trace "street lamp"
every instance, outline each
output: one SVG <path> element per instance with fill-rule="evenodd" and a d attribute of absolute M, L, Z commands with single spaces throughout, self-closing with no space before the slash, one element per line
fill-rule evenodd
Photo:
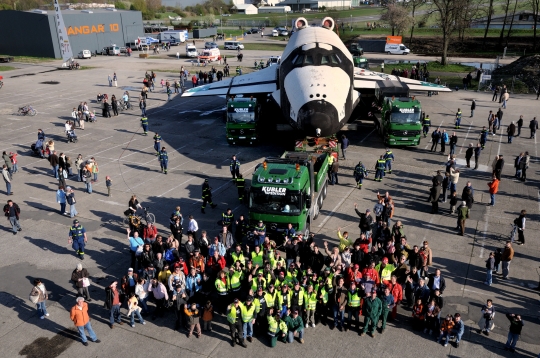
<path fill-rule="evenodd" d="M 350 27 L 352 33 L 352 27 L 353 29 L 352 22 L 352 13 L 350 16 L 351 21 L 350 19 Z"/>
<path fill-rule="evenodd" d="M 204 15 L 200 14 L 201 20 L 199 26 L 201 29 L 202 25 L 202 16 Z"/>
<path fill-rule="evenodd" d="M 223 27 L 222 12 L 222 7 L 220 7 L 220 18 L 221 32 L 223 35 Z"/>

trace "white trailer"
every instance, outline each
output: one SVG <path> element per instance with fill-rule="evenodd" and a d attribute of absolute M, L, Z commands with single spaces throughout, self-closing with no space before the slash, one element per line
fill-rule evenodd
<path fill-rule="evenodd" d="M 159 39 L 161 43 L 169 43 L 172 45 L 180 45 L 178 44 L 183 43 L 187 40 L 186 39 L 184 31 L 166 31 L 158 34 L 158 39 Z"/>

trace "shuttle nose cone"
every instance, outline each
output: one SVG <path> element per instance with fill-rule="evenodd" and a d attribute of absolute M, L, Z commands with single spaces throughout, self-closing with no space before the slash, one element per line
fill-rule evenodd
<path fill-rule="evenodd" d="M 303 105 L 299 110 L 298 119 L 301 126 L 308 136 L 317 136 L 316 129 L 319 128 L 321 132 L 319 136 L 329 136 L 339 132 L 339 122 L 338 113 L 335 107 L 331 103 L 324 101 L 312 101 Z"/>

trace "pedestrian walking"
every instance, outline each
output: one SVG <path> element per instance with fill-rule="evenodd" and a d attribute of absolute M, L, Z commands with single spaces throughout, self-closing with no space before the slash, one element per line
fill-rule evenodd
<path fill-rule="evenodd" d="M 113 77 L 113 83 L 114 87 L 118 87 L 117 80 L 117 76 L 116 72 L 114 72 Z"/>
<path fill-rule="evenodd" d="M 470 168 L 470 161 L 474 153 L 474 150 L 473 143 L 470 143 L 468 148 L 467 148 L 465 156 L 466 162 L 467 169 L 468 168 Z"/>
<path fill-rule="evenodd" d="M 75 194 L 72 188 L 68 186 L 66 189 L 66 200 L 68 205 L 69 203 L 70 207 L 70 217 L 73 218 L 73 217 L 78 215 L 78 213 L 76 209 L 76 203 Z"/>
<path fill-rule="evenodd" d="M 426 138 L 429 131 L 431 125 L 431 121 L 429 117 L 429 115 L 425 115 L 425 116 L 422 121 L 423 129 L 424 138 L 425 136 Z"/>
<path fill-rule="evenodd" d="M 72 273 L 71 279 L 74 283 L 76 287 L 78 292 L 78 296 L 84 297 L 87 302 L 91 302 L 91 300 L 88 287 L 90 286 L 90 282 L 89 275 L 87 269 L 83 268 L 81 263 L 77 263 L 76 268 Z"/>
<path fill-rule="evenodd" d="M 84 252 L 85 246 L 87 242 L 87 236 L 85 228 L 81 225 L 78 220 L 73 220 L 73 224 L 70 228 L 68 236 L 68 244 L 71 244 L 77 255 L 79 259 L 84 260 Z"/>
<path fill-rule="evenodd" d="M 59 187 L 56 193 L 56 200 L 60 205 L 60 214 L 63 215 L 69 215 L 66 211 L 66 194 L 63 186 L 59 186 Z"/>
<path fill-rule="evenodd" d="M 478 169 L 479 162 L 479 158 L 482 150 L 484 148 L 482 148 L 480 143 L 478 143 L 477 146 L 474 151 L 475 159 L 475 165 L 474 169 Z"/>
<path fill-rule="evenodd" d="M 8 200 L 6 205 L 4 206 L 3 210 L 6 216 L 12 227 L 12 231 L 14 235 L 18 234 L 16 233 L 23 230 L 22 229 L 19 222 L 20 214 L 20 209 L 18 205 L 14 202 L 12 200 Z"/>
<path fill-rule="evenodd" d="M 165 147 L 163 147 L 160 152 L 159 157 L 158 157 L 160 162 L 161 170 L 162 173 L 167 174 L 168 160 L 168 154 Z"/>
<path fill-rule="evenodd" d="M 6 153 L 8 152 L 4 151 L 2 157 L 2 159 L 4 159 L 6 167 L 7 167 L 9 175 L 10 175 L 10 179 L 12 179 L 13 169 L 13 165 L 10 156 Z"/>
<path fill-rule="evenodd" d="M 495 268 L 495 254 L 491 251 L 488 258 L 485 262 L 486 262 L 486 281 L 483 283 L 489 286 L 493 285 L 492 284 L 492 281 L 493 271 Z"/>
<path fill-rule="evenodd" d="M 521 132 L 521 128 L 522 128 L 524 123 L 523 116 L 524 115 L 520 115 L 520 117 L 517 122 L 517 128 L 518 132 L 517 133 L 517 137 L 520 137 Z"/>
<path fill-rule="evenodd" d="M 524 233 L 527 213 L 526 210 L 521 210 L 519 217 L 514 220 L 514 225 L 516 225 L 518 234 L 518 240 L 517 244 L 520 245 L 524 245 L 525 243 Z"/>
<path fill-rule="evenodd" d="M 112 79 L 110 75 L 108 75 L 108 79 L 109 87 L 112 87 Z"/>
<path fill-rule="evenodd" d="M 455 129 L 460 129 L 460 125 L 462 117 L 462 113 L 460 108 L 459 107 L 457 113 L 456 111 L 455 120 Z M 474 104 L 474 99 L 473 102 Z M 472 109 L 471 110 L 472 112 Z M 471 116 L 472 118 L 472 115 Z"/>
<path fill-rule="evenodd" d="M 30 299 L 32 303 L 36 304 L 37 309 L 40 319 L 44 319 L 49 316 L 46 307 L 46 302 L 48 298 L 48 294 L 45 286 L 39 278 L 35 278 L 34 281 L 34 285 L 31 291 L 30 295 Z"/>
<path fill-rule="evenodd" d="M 459 206 L 457 210 L 458 215 L 457 224 L 458 222 L 457 228 L 460 232 L 459 231 L 459 235 L 464 236 L 466 219 L 468 219 L 470 210 L 469 209 L 466 201 L 462 201 L 461 205 Z"/>
<path fill-rule="evenodd" d="M 535 138 L 535 134 L 537 129 L 538 129 L 538 122 L 536 119 L 536 117 L 534 117 L 530 122 L 529 126 L 530 130 L 530 139 Z"/>
<path fill-rule="evenodd" d="M 159 155 L 161 148 L 160 149 L 162 137 L 156 132 L 153 138 L 154 142 L 154 148 L 156 152 L 156 156 L 160 156 Z"/>
<path fill-rule="evenodd" d="M 147 324 L 146 323 L 142 317 L 141 314 L 142 309 L 138 304 L 138 299 L 134 292 L 130 292 L 129 297 L 128 301 L 127 299 L 128 311 L 127 316 L 130 317 L 130 326 L 133 328 L 135 325 L 134 316 L 137 315 L 139 322 L 143 325 Z"/>
<path fill-rule="evenodd" d="M 341 146 L 343 158 L 343 160 L 346 160 L 346 151 L 350 143 L 348 138 L 344 135 L 342 135 L 341 140 Z"/>
<path fill-rule="evenodd" d="M 6 195 L 13 195 L 13 193 L 11 190 L 11 178 L 7 165 L 4 164 L 3 167 L 2 172 L 2 176 L 6 184 Z"/>
<path fill-rule="evenodd" d="M 471 111 L 471 115 L 470 118 L 473 118 L 475 109 L 476 109 L 476 103 L 474 99 L 473 99 L 471 103 L 471 108 L 470 106 Z"/>
<path fill-rule="evenodd" d="M 385 173 L 391 174 L 392 172 L 392 163 L 395 159 L 395 158 L 392 152 L 389 148 L 386 148 L 386 151 L 384 155 L 385 163 Z"/>
<path fill-rule="evenodd" d="M 492 100 L 494 103 L 497 99 L 498 95 L 500 91 L 500 86 L 496 86 L 493 92 Z"/>
<path fill-rule="evenodd" d="M 479 140 L 481 147 L 481 149 L 484 149 L 487 141 L 488 131 L 484 125 L 483 128 L 480 134 L 480 140 Z M 491 129 L 491 126 L 490 127 Z"/>
<path fill-rule="evenodd" d="M 441 194 L 441 186 L 439 182 L 435 183 L 430 190 L 430 193 L 429 200 L 432 204 L 431 214 L 438 214 L 438 206 L 439 198 Z"/>
<path fill-rule="evenodd" d="M 490 204 L 487 206 L 495 206 L 495 195 L 497 194 L 499 185 L 499 181 L 496 176 L 497 175 L 493 175 L 492 180 L 487 184 L 489 188 L 490 198 Z"/>
<path fill-rule="evenodd" d="M 10 152 L 9 155 L 10 160 L 12 164 L 12 174 L 16 173 L 18 170 L 18 166 L 17 153 Z M 7 163 L 6 164 L 7 166 Z"/>
<path fill-rule="evenodd" d="M 109 285 L 105 289 L 106 295 L 104 307 L 110 311 L 110 328 L 112 329 L 114 328 L 114 324 L 116 321 L 119 325 L 123 325 L 121 318 L 120 308 L 123 301 L 124 295 L 121 288 L 117 287 L 119 281 L 115 280 Z"/>
<path fill-rule="evenodd" d="M 507 129 L 508 143 L 512 143 L 512 141 L 516 131 L 516 128 L 515 121 L 512 121 L 510 125 L 509 125 Z"/>
<path fill-rule="evenodd" d="M 368 173 L 365 167 L 360 160 L 359 163 L 355 166 L 354 171 L 354 176 L 357 186 L 357 188 L 361 190 L 362 189 L 363 179 L 368 177 Z"/>
<path fill-rule="evenodd" d="M 528 151 L 526 151 L 523 159 L 521 161 L 520 159 L 519 168 L 521 171 L 521 181 L 525 182 L 526 180 L 526 172 L 529 167 L 530 161 L 530 156 Z"/>
<path fill-rule="evenodd" d="M 142 134 L 145 136 L 147 136 L 148 130 L 148 118 L 145 116 L 147 115 L 143 115 L 140 120 L 141 121 L 141 125 L 143 129 L 144 133 Z"/>
<path fill-rule="evenodd" d="M 435 129 L 432 133 L 431 137 L 432 139 L 432 146 L 430 151 L 432 152 L 437 150 L 437 146 L 441 138 L 441 133 L 439 129 Z"/>
<path fill-rule="evenodd" d="M 451 156 L 455 155 L 455 151 L 457 144 L 458 136 L 457 138 L 456 132 L 453 132 L 449 140 L 450 151 L 449 155 Z"/>
<path fill-rule="evenodd" d="M 146 102 L 142 97 L 139 102 L 139 107 L 141 110 L 141 116 L 145 117 L 146 115 Z"/>
<path fill-rule="evenodd" d="M 506 343 L 504 349 L 509 351 L 513 353 L 515 352 L 515 347 L 520 336 L 524 324 L 520 315 L 518 315 L 511 313 L 513 314 L 506 314 L 507 319 L 510 321 L 510 325 L 509 329 L 508 338 Z"/>
<path fill-rule="evenodd" d="M 505 245 L 505 247 L 501 257 L 503 279 L 508 279 L 509 271 L 509 267 L 514 255 L 514 251 L 512 247 L 512 243 L 508 240 Z"/>
<path fill-rule="evenodd" d="M 449 137 L 447 132 L 445 131 L 447 130 L 443 130 L 440 141 L 441 143 L 441 151 L 440 151 L 443 155 L 445 152 L 447 142 L 448 144 L 449 142 Z"/>
<path fill-rule="evenodd" d="M 230 170 L 232 177 L 233 181 L 240 173 L 240 163 L 237 159 L 236 155 L 233 155 L 230 161 Z"/>
<path fill-rule="evenodd" d="M 384 176 L 384 172 L 386 167 L 386 160 L 385 160 L 383 155 L 381 155 L 379 159 L 377 161 L 375 167 L 376 173 L 375 171 L 375 176 L 374 180 L 377 181 L 382 182 Z"/>
<path fill-rule="evenodd" d="M 500 154 L 495 166 L 495 174 L 496 178 L 500 181 L 501 179 L 502 171 L 504 167 L 504 159 L 502 154 Z"/>
<path fill-rule="evenodd" d="M 118 116 L 118 101 L 114 94 L 113 96 L 112 94 L 111 101 L 111 106 L 113 111 L 113 115 L 116 116 Z"/>
<path fill-rule="evenodd" d="M 74 323 L 78 331 L 82 341 L 83 345 L 88 346 L 87 337 L 85 333 L 85 329 L 87 331 L 91 341 L 95 343 L 99 343 L 101 342 L 97 337 L 93 330 L 88 312 L 88 304 L 85 302 L 83 297 L 76 297 L 76 305 L 71 308 L 70 314 L 70 318 Z"/>
<path fill-rule="evenodd" d="M 497 122 L 497 130 L 499 130 L 502 123 L 503 113 L 503 112 L 501 108 L 499 108 L 496 114 Z"/>
<path fill-rule="evenodd" d="M 106 176 L 106 186 L 108 194 L 108 198 L 109 197 L 113 196 L 111 195 L 112 179 L 111 180 L 110 176 Z"/>
<path fill-rule="evenodd" d="M 86 187 L 86 193 L 91 194 L 92 192 L 91 170 L 90 171 L 86 165 L 83 169 L 83 175 L 82 177 Z"/>
<path fill-rule="evenodd" d="M 509 99 L 509 94 L 510 93 L 506 92 L 502 95 L 502 108 L 505 109 L 507 108 L 507 104 Z"/>
<path fill-rule="evenodd" d="M 330 184 L 332 185 L 336 184 L 339 185 L 338 179 L 339 163 L 337 157 L 333 162 L 331 168 L 329 169 L 330 175 Z"/>

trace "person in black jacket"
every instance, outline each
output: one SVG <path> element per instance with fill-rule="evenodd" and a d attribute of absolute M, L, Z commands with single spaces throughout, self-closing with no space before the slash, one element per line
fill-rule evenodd
<path fill-rule="evenodd" d="M 181 244 L 182 242 L 182 232 L 183 228 L 181 224 L 181 218 L 177 216 L 174 216 L 171 221 L 170 227 L 171 233 L 174 237 Z"/>
<path fill-rule="evenodd" d="M 109 286 L 105 288 L 106 296 L 104 304 L 104 307 L 110 311 L 110 329 L 114 328 L 114 323 L 116 320 L 119 325 L 123 325 L 123 322 L 121 321 L 120 306 L 124 299 L 124 295 L 121 289 L 117 287 L 119 281 L 114 280 Z"/>
<path fill-rule="evenodd" d="M 441 133 L 439 129 L 435 129 L 432 133 L 431 137 L 432 139 L 432 146 L 430 151 L 432 152 L 437 150 L 437 146 L 441 138 Z"/>
<path fill-rule="evenodd" d="M 359 226 L 361 233 L 362 234 L 369 235 L 367 234 L 372 232 L 372 226 L 374 222 L 373 215 L 372 217 L 371 212 L 368 208 L 365 213 L 358 212 L 357 205 L 355 202 L 355 210 L 356 214 L 360 217 Z"/>
<path fill-rule="evenodd" d="M 310 245 L 311 252 L 309 257 L 306 263 L 305 264 L 307 267 L 311 267 L 313 271 L 314 272 L 318 274 L 322 269 L 324 265 L 324 256 L 319 250 L 318 246 L 313 242 Z"/>
<path fill-rule="evenodd" d="M 470 142 L 469 147 L 466 151 L 465 157 L 466 159 L 467 168 L 470 168 L 470 161 L 474 153 L 474 150 L 473 143 L 471 143 Z"/>
<path fill-rule="evenodd" d="M 428 286 L 431 292 L 433 292 L 437 289 L 439 290 L 442 295 L 446 287 L 445 281 L 444 277 L 441 276 L 441 272 L 440 269 L 436 269 L 435 273 L 429 274 L 429 286 Z"/>
<path fill-rule="evenodd" d="M 174 330 L 179 330 L 181 333 L 186 327 L 187 321 L 184 312 L 185 305 L 187 304 L 187 298 L 186 294 L 181 285 L 177 285 L 175 290 L 171 298 L 176 318 L 175 326 Z"/>
<path fill-rule="evenodd" d="M 508 339 L 505 345 L 504 349 L 511 352 L 515 352 L 515 347 L 519 338 L 521 334 L 522 329 L 524 325 L 520 315 L 510 314 L 506 314 L 506 316 L 510 322 L 509 332 L 508 335 Z"/>

